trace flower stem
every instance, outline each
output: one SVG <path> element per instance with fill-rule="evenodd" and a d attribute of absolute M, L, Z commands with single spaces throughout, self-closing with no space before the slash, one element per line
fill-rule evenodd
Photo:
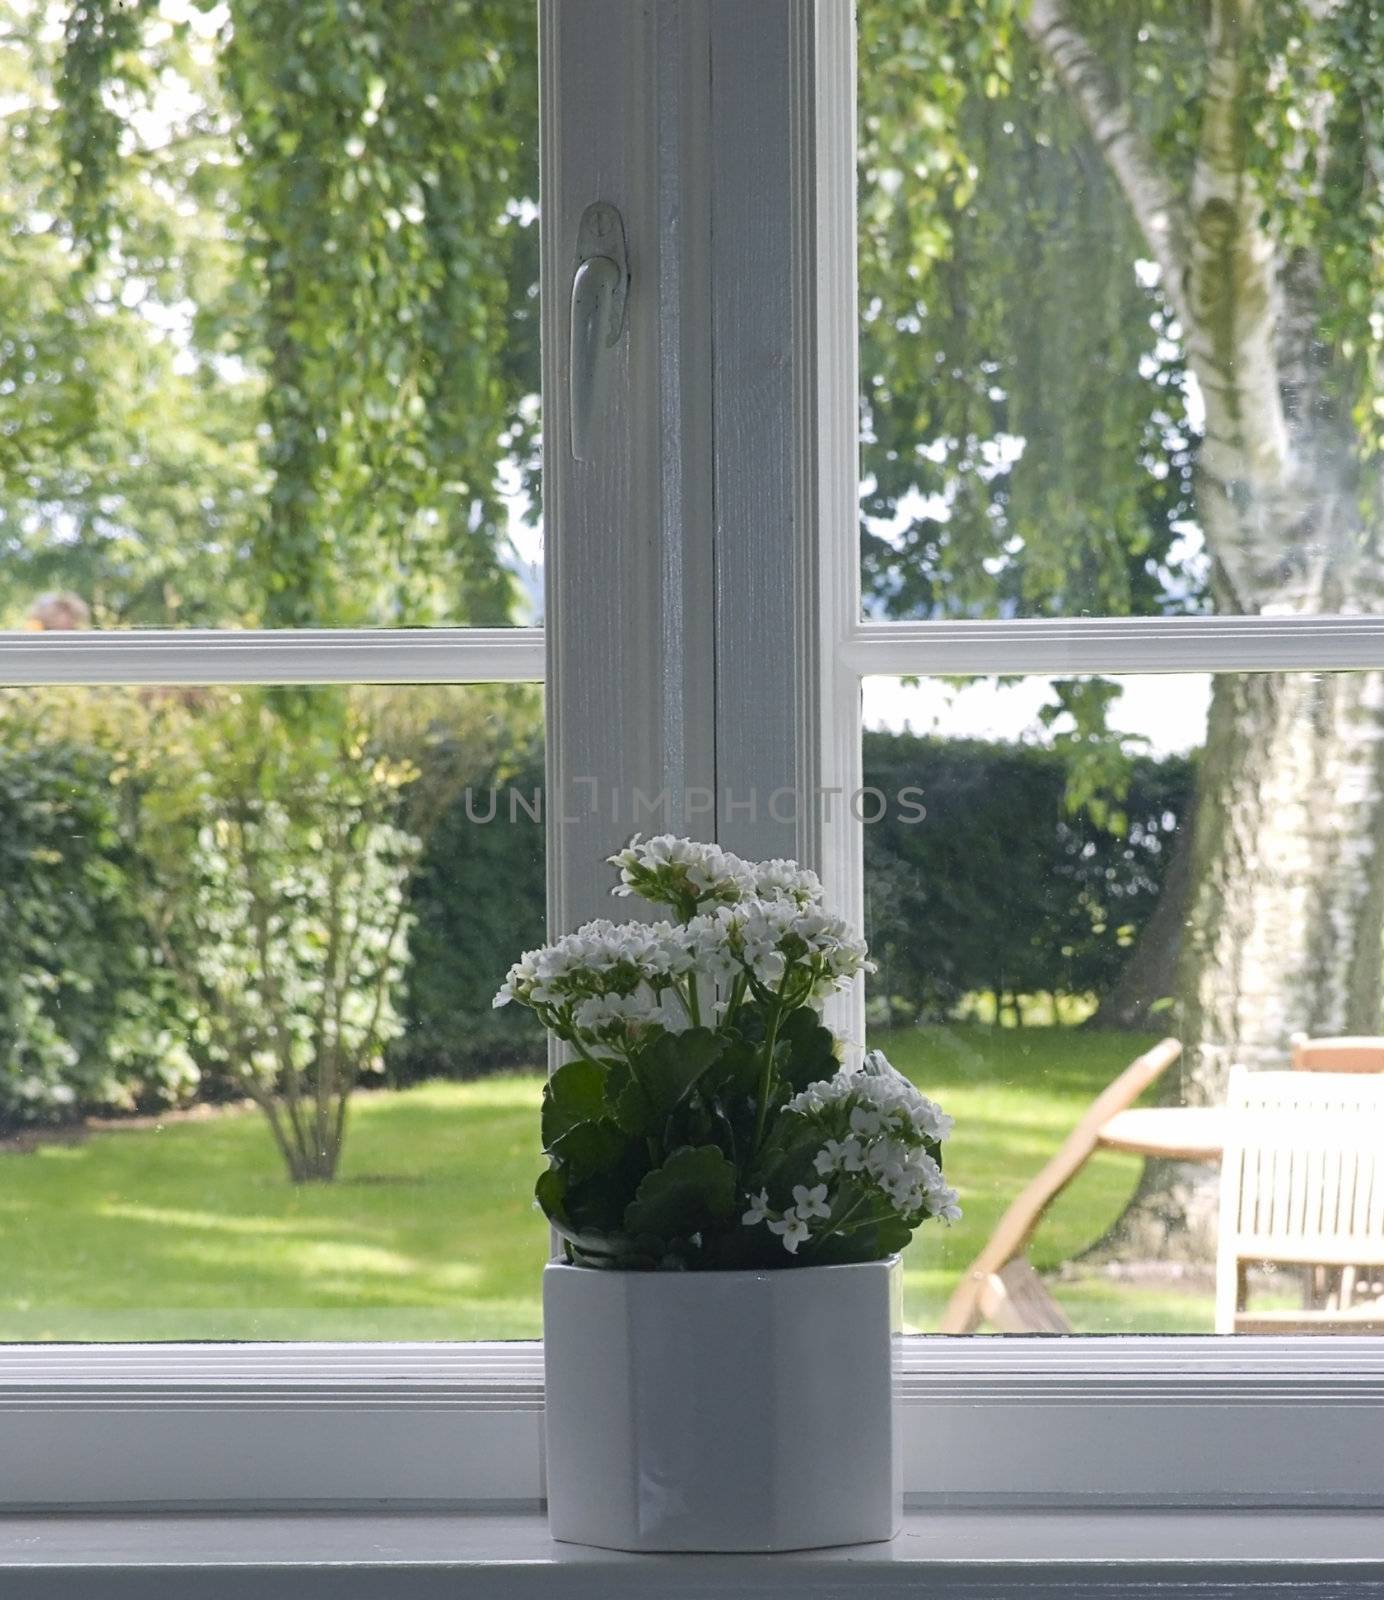
<path fill-rule="evenodd" d="M 776 993 L 767 1032 L 758 1088 L 758 1100 L 752 1156 L 758 1155 L 766 1128 L 769 1089 L 772 1075 L 773 1057 L 783 1010 L 782 985 Z"/>
<path fill-rule="evenodd" d="M 823 1232 L 814 1236 L 811 1241 L 813 1246 L 819 1245 L 834 1234 L 846 1231 L 845 1225 L 849 1218 L 866 1203 L 867 1196 L 861 1195 Z"/>

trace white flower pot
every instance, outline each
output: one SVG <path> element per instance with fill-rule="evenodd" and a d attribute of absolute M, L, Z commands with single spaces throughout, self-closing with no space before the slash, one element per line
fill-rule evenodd
<path fill-rule="evenodd" d="M 753 1272 L 612 1272 L 551 1263 L 545 1270 L 546 1454 L 550 1526 L 555 1539 L 637 1551 L 776 1551 L 889 1539 L 901 1524 L 901 1489 L 893 1400 L 893 1367 L 900 1329 L 901 1283 L 897 1257 L 885 1262 Z"/>

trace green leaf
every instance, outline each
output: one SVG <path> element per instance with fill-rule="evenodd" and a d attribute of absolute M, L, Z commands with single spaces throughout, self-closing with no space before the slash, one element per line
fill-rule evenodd
<path fill-rule="evenodd" d="M 721 1055 L 724 1040 L 706 1028 L 696 1028 L 679 1035 L 661 1034 L 640 1052 L 612 1106 L 618 1124 L 633 1135 L 656 1136 L 663 1129 L 668 1117 Z"/>
<path fill-rule="evenodd" d="M 550 1167 L 541 1173 L 535 1185 L 535 1196 L 543 1213 L 554 1226 L 560 1228 L 565 1220 L 565 1206 L 567 1179 L 560 1170 Z"/>
<path fill-rule="evenodd" d="M 610 1170 L 620 1162 L 628 1147 L 628 1135 L 612 1120 L 602 1118 L 578 1122 L 550 1144 L 549 1153 L 572 1179 L 579 1180 Z"/>
<path fill-rule="evenodd" d="M 558 1068 L 544 1085 L 541 1121 L 543 1144 L 550 1151 L 556 1142 L 577 1124 L 601 1117 L 604 1109 L 605 1072 L 598 1064 L 584 1060 L 574 1060 Z"/>
<path fill-rule="evenodd" d="M 684 1238 L 726 1219 L 734 1209 L 736 1181 L 734 1168 L 717 1146 L 682 1147 L 644 1178 L 625 1213 L 624 1224 L 627 1235 L 660 1239 Z"/>
<path fill-rule="evenodd" d="M 805 1007 L 789 1014 L 781 1023 L 776 1051 L 776 1068 L 781 1078 L 796 1093 L 810 1084 L 834 1076 L 840 1065 L 835 1054 L 835 1037 L 812 1009 Z"/>

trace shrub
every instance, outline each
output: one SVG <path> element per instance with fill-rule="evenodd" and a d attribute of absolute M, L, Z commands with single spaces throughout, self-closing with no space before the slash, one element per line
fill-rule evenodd
<path fill-rule="evenodd" d="M 137 903 L 138 853 L 124 814 L 113 755 L 79 739 L 43 736 L 32 718 L 8 710 L 0 719 L 0 1019 L 0 1125 L 62 1121 L 92 1109 L 128 1109 L 169 1103 L 191 1095 L 199 1075 L 180 1035 L 171 978 L 149 946 Z"/>

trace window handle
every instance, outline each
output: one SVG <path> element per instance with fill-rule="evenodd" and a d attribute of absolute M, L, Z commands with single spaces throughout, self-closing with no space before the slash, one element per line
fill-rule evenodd
<path fill-rule="evenodd" d="M 600 419 L 604 412 L 615 348 L 623 331 L 629 278 L 623 221 L 615 207 L 603 201 L 587 206 L 579 224 L 570 313 L 569 407 L 572 456 L 579 462 L 591 461 Z"/>

